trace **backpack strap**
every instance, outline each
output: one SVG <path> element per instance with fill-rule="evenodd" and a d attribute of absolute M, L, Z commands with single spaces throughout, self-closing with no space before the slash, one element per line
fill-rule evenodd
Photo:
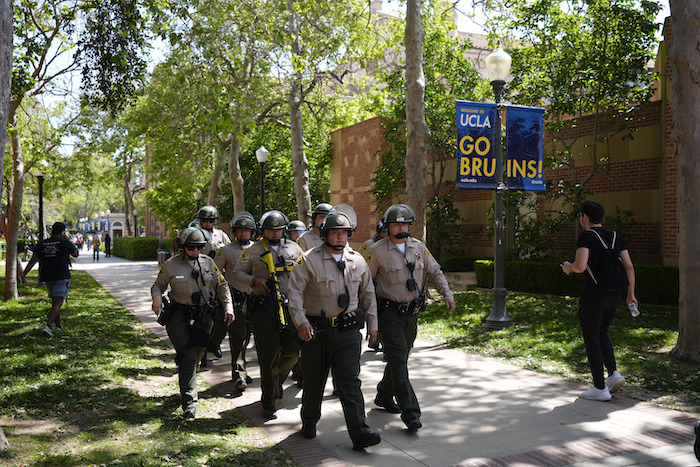
<path fill-rule="evenodd" d="M 613 250 L 615 244 L 616 238 L 616 231 L 613 230 L 613 234 L 612 241 L 610 247 L 604 241 L 599 233 L 593 229 L 586 230 L 594 233 L 598 238 L 603 246 L 607 250 Z M 598 281 L 593 273 L 593 271 L 587 263 L 586 270 L 589 274 L 595 285 L 598 285 Z"/>

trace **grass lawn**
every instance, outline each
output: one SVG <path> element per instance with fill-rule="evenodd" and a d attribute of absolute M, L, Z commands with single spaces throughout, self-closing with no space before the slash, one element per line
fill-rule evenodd
<path fill-rule="evenodd" d="M 50 340 L 41 333 L 50 303 L 45 289 L 36 287 L 36 269 L 20 290 L 21 300 L 0 304 L 0 422 L 11 444 L 10 450 L 0 453 L 0 465 L 59 466 L 95 465 L 182 466 L 206 465 L 213 466 L 294 466 L 298 465 L 288 454 L 279 448 L 223 395 L 211 389 L 203 379 L 199 380 L 200 398 L 196 420 L 186 422 L 181 418 L 180 401 L 173 351 L 148 330 L 139 320 L 101 287 L 85 271 L 73 271 L 68 306 L 71 314 L 64 322 L 66 329 Z"/>
<path fill-rule="evenodd" d="M 419 337 L 452 348 L 458 348 L 470 353 L 496 358 L 513 365 L 585 385 L 592 384 L 577 316 L 578 298 L 518 293 L 510 292 L 507 296 L 507 309 L 513 321 L 512 328 L 495 331 L 485 329 L 484 324 L 492 305 L 493 297 L 490 289 L 455 293 L 457 310 L 448 316 L 443 302 L 435 302 L 421 315 Z M 677 308 L 640 304 L 641 316 L 633 319 L 624 305 L 619 309 L 609 333 L 613 341 L 618 369 L 627 380 L 619 394 L 658 405 L 693 413 L 700 414 L 700 363 L 681 361 L 670 356 L 670 352 L 677 340 Z"/>

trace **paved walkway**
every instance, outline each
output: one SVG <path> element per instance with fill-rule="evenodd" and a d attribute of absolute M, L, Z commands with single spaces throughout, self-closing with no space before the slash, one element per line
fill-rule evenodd
<path fill-rule="evenodd" d="M 345 426 L 340 403 L 327 389 L 316 439 L 308 440 L 300 436 L 300 390 L 290 382 L 286 384 L 277 419 L 265 423 L 261 417 L 258 367 L 253 360 L 249 366 L 254 381 L 240 397 L 233 393 L 228 352 L 200 374 L 219 390 L 232 397 L 231 401 L 261 427 L 303 466 L 367 466 L 396 467 L 606 465 L 683 466 L 699 465 L 693 454 L 693 427 L 696 417 L 618 396 L 606 403 L 587 401 L 576 397 L 583 387 L 484 358 L 418 341 L 410 359 L 411 379 L 421 404 L 423 429 L 410 435 L 397 415 L 387 413 L 372 404 L 383 368 L 381 353 L 364 352 L 361 375 L 369 427 L 381 433 L 382 443 L 363 452 L 353 452 Z M 150 289 L 158 270 L 157 262 L 129 262 L 112 256 L 94 264 L 87 253 L 76 261 L 75 268 L 87 271 L 161 338 L 168 341 L 164 328 L 158 325 L 150 308 Z M 249 359 L 255 359 L 255 351 L 248 351 Z"/>

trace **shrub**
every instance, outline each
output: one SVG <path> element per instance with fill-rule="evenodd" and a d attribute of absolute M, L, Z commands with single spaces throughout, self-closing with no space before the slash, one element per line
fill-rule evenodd
<path fill-rule="evenodd" d="M 474 271 L 474 263 L 478 258 L 474 257 L 458 256 L 453 256 L 451 257 L 443 257 L 440 261 L 442 268 L 443 272 L 463 272 Z"/>
<path fill-rule="evenodd" d="M 155 260 L 157 257 L 157 252 L 159 245 L 159 237 L 120 237 L 113 240 L 112 254 L 119 257 L 132 260 Z"/>
<path fill-rule="evenodd" d="M 506 261 L 504 267 L 505 289 L 523 292 L 541 293 L 559 295 L 578 296 L 583 286 L 584 278 L 582 274 L 564 275 L 558 263 L 552 262 L 520 261 Z M 678 306 L 679 283 L 678 267 L 674 266 L 646 265 L 635 265 L 636 277 L 636 295 L 641 303 Z M 493 260 L 476 260 L 474 264 L 478 286 L 492 289 L 494 281 Z"/>

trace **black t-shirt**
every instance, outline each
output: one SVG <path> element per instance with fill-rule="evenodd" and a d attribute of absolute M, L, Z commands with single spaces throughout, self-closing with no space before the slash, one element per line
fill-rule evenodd
<path fill-rule="evenodd" d="M 70 256 L 77 248 L 68 240 L 57 236 L 53 236 L 40 242 L 34 247 L 33 251 L 40 261 L 40 280 L 44 282 L 65 279 L 71 278 L 69 267 L 70 261 Z"/>
<path fill-rule="evenodd" d="M 589 252 L 588 266 L 592 269 L 594 275 L 599 276 L 604 247 L 597 235 L 589 230 L 595 230 L 606 244 L 609 248 L 611 244 L 614 230 L 603 227 L 592 227 L 591 229 L 581 232 L 578 237 L 576 245 L 577 249 L 583 247 L 587 248 Z M 627 247 L 622 236 L 618 232 L 615 238 L 614 250 L 619 257 L 620 252 L 627 249 Z M 593 284 L 593 281 L 588 273 L 584 273 L 587 283 Z"/>

